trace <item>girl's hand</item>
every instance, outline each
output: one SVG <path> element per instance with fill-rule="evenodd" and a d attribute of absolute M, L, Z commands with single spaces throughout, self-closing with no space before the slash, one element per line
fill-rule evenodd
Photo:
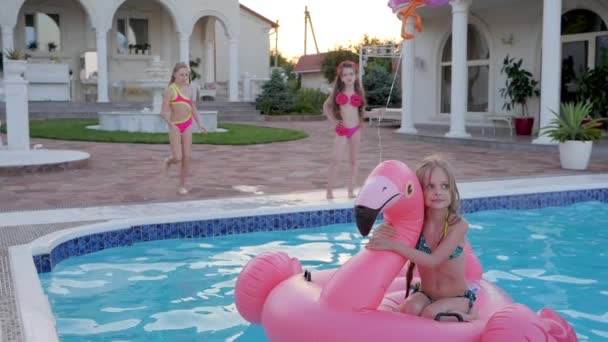
<path fill-rule="evenodd" d="M 208 131 L 203 125 L 199 125 L 198 128 L 199 128 L 199 132 L 203 134 L 207 134 L 208 132 Z"/>
<path fill-rule="evenodd" d="M 378 109 L 375 109 L 376 113 L 376 117 L 377 116 L 379 117 L 384 116 L 385 112 L 385 108 L 377 108 Z"/>
<path fill-rule="evenodd" d="M 374 234 L 366 246 L 367 249 L 376 250 L 380 250 L 393 251 L 397 248 L 396 242 L 392 240 L 388 237 L 382 234 Z"/>
<path fill-rule="evenodd" d="M 176 125 L 172 124 L 170 124 L 169 127 L 170 131 L 173 131 L 171 132 L 181 134 L 180 130 L 179 129 Z"/>
<path fill-rule="evenodd" d="M 383 223 L 376 227 L 376 228 L 373 235 L 376 236 L 376 235 L 381 236 L 388 238 L 393 237 L 396 233 L 396 229 L 393 227 L 385 223 Z"/>

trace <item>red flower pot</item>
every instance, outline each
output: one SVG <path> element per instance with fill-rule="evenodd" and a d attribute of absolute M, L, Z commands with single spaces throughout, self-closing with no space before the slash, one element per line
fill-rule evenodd
<path fill-rule="evenodd" d="M 532 117 L 515 117 L 514 120 L 516 134 L 520 136 L 527 136 L 531 135 L 534 122 L 534 118 Z"/>

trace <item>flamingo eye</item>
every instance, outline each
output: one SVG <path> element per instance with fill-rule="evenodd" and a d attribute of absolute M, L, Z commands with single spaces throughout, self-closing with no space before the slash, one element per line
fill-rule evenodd
<path fill-rule="evenodd" d="M 406 198 L 410 198 L 413 194 L 414 192 L 414 188 L 412 183 L 411 181 L 407 183 L 405 191 Z"/>

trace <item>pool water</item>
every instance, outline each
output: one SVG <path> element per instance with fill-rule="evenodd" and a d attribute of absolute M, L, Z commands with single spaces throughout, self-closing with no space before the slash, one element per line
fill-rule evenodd
<path fill-rule="evenodd" d="M 338 267 L 361 249 L 367 240 L 360 237 L 352 223 L 318 228 L 276 232 L 264 232 L 214 238 L 154 241 L 106 250 L 65 260 L 49 273 L 40 274 L 42 285 L 51 303 L 61 341 L 265 341 L 262 327 L 250 325 L 240 317 L 233 302 L 234 285 L 240 270 L 248 260 L 264 251 L 280 250 L 300 259 L 306 268 L 316 270 Z M 572 324 L 580 339 L 591 341 L 608 340 L 608 203 L 588 202 L 570 206 L 528 210 L 485 211 L 465 215 L 471 226 L 468 237 L 484 267 L 484 278 L 495 282 L 516 300 L 536 310 L 546 306 L 553 308 Z"/>

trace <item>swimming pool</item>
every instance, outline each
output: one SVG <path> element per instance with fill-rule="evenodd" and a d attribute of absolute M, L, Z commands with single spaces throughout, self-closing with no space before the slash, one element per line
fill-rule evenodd
<path fill-rule="evenodd" d="M 187 238 L 214 237 L 260 231 L 273 231 L 315 227 L 339 223 L 352 222 L 353 200 L 339 198 L 329 203 L 324 198 L 324 191 L 254 197 L 110 207 L 96 207 L 35 212 L 28 216 L 27 222 L 71 222 L 91 220 L 111 220 L 107 222 L 62 230 L 43 236 L 28 244 L 9 248 L 11 270 L 16 303 L 20 314 L 19 320 L 25 341 L 58 341 L 54 316 L 40 282 L 39 274 L 49 272 L 74 257 L 118 246 L 130 246 L 137 247 L 139 242 L 171 238 L 174 243 L 183 242 L 175 239 Z M 464 212 L 468 214 L 482 210 L 499 209 L 530 209 L 551 206 L 563 206 L 588 201 L 608 202 L 608 174 L 584 174 L 586 175 L 522 178 L 467 182 L 459 183 Z M 244 338 L 260 331 L 258 327 L 248 327 L 243 334 Z M 21 222 L 25 216 L 8 215 L 9 222 Z M 183 214 L 174 214 L 178 209 Z"/>
<path fill-rule="evenodd" d="M 305 267 L 315 270 L 338 267 L 360 250 L 366 240 L 360 237 L 353 224 L 340 224 L 311 229 L 276 232 L 257 232 L 244 235 L 191 239 L 154 241 L 110 249 L 65 260 L 55 266 L 52 272 L 40 274 L 41 282 L 50 300 L 57 323 L 57 329 L 62 341 L 79 341 L 85 338 L 91 341 L 122 340 L 136 341 L 153 340 L 256 341 L 264 340 L 263 330 L 257 326 L 251 326 L 240 317 L 233 303 L 233 289 L 239 271 L 248 260 L 264 251 L 280 250 L 300 259 Z M 605 310 L 608 306 L 608 256 L 601 247 L 608 238 L 608 231 L 602 228 L 608 226 L 608 203 L 586 202 L 563 207 L 552 207 L 529 210 L 479 211 L 465 215 L 472 225 L 468 238 L 484 266 L 484 278 L 496 282 L 518 302 L 524 303 L 534 310 L 547 306 L 556 310 L 570 322 L 582 340 L 592 341 L 608 337 L 608 321 Z"/>

